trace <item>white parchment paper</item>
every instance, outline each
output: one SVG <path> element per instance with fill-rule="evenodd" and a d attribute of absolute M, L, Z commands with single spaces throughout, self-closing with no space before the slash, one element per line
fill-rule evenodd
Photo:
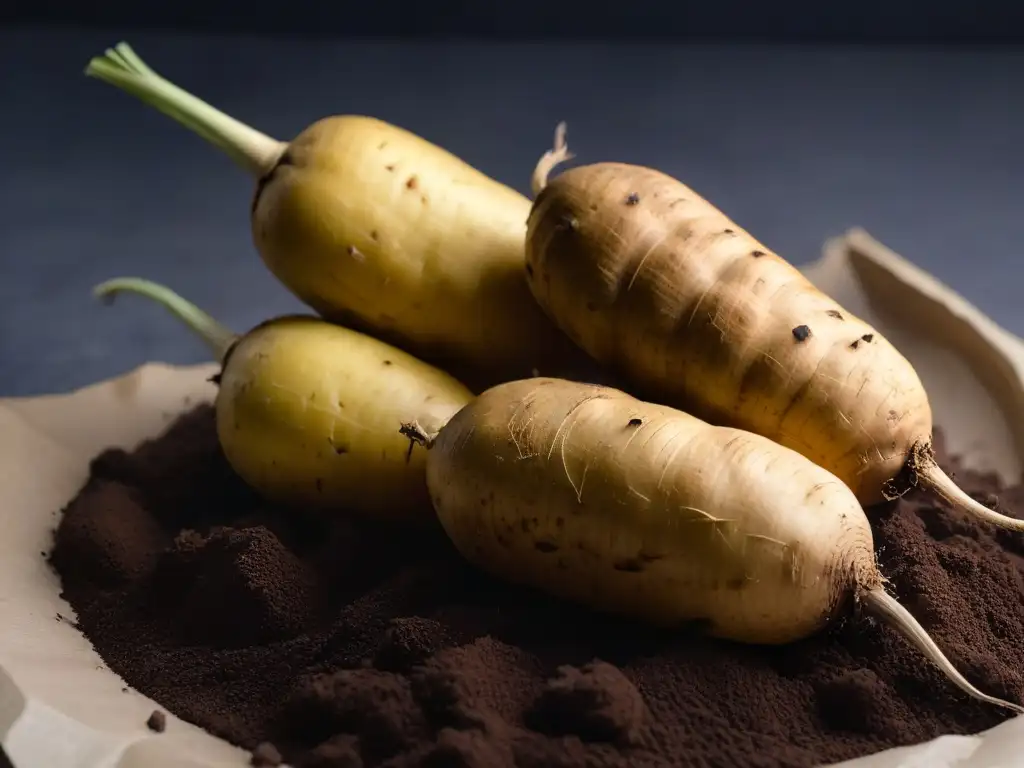
<path fill-rule="evenodd" d="M 22 399 L 0 399 L 0 741 L 16 768 L 224 768 L 247 766 L 250 755 L 168 714 L 166 732 L 154 735 L 144 722 L 160 704 L 124 687 L 73 625 L 74 612 L 59 595 L 59 584 L 44 559 L 60 511 L 86 480 L 90 458 L 109 446 L 129 448 L 160 433 L 176 415 L 215 394 L 207 380 L 215 366 L 176 367 L 149 363 L 127 375 L 68 394 Z M 870 321 L 912 361 L 928 388 L 938 424 L 946 429 L 949 446 L 975 468 L 995 470 L 1010 481 L 1020 478 L 1024 441 L 1024 345 L 943 285 L 857 230 L 827 243 L 824 257 L 804 270 L 815 283 L 851 311 Z M 945 736 L 925 744 L 891 750 L 840 764 L 846 768 L 1024 768 L 1024 718 L 1016 718 L 977 736 Z"/>

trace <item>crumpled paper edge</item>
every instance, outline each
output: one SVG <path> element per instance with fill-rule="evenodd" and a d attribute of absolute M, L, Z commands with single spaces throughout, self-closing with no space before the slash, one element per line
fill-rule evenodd
<path fill-rule="evenodd" d="M 73 611 L 57 594 L 60 585 L 39 553 L 49 547 L 49 539 L 36 537 L 18 543 L 22 555 L 0 564 L 0 604 L 24 588 L 43 584 L 50 593 L 43 612 L 22 617 L 26 623 L 48 622 L 46 635 L 54 638 L 53 645 L 34 640 L 31 648 L 17 648 L 18 626 L 6 627 L 0 638 L 0 741 L 16 768 L 225 768 L 248 765 L 250 755 L 177 718 L 138 692 L 122 693 L 123 682 L 106 668 L 89 643 L 68 621 L 55 621 L 51 607 L 72 619 Z M 38 489 L 47 506 L 37 513 L 51 515 L 73 497 L 88 475 L 88 459 L 109 445 L 130 449 L 143 439 L 157 435 L 180 411 L 211 398 L 214 389 L 204 380 L 216 370 L 215 366 L 179 367 L 151 363 L 121 377 L 64 395 L 0 400 L 0 432 L 22 457 L 38 453 L 63 464 L 59 487 Z M 825 257 L 804 269 L 814 282 L 836 268 L 863 280 L 864 263 L 909 281 L 958 317 L 967 316 L 970 325 L 980 316 L 978 343 L 994 344 L 1015 374 L 1014 388 L 1024 403 L 1024 387 L 1020 386 L 1024 345 L 947 288 L 897 256 L 859 229 L 827 243 Z M 925 743 L 888 750 L 827 767 L 832 768 L 1024 768 L 1024 718 L 1016 718 L 975 736 L 943 736 Z M 61 667 L 68 647 L 74 647 L 83 684 L 111 692 L 87 701 L 74 696 L 75 683 Z M 28 686 L 19 683 L 19 659 L 30 660 L 50 673 Z M 14 476 L 0 450 L 0 500 L 7 485 L 32 483 L 32 477 Z M 155 708 L 167 714 L 167 732 L 153 735 L 144 722 Z M 118 424 L 99 417 L 112 407 L 118 409 Z M 96 727 L 99 719 L 121 723 L 118 729 Z M 863 293 L 856 300 L 872 303 Z M 836 297 L 845 306 L 851 299 Z"/>

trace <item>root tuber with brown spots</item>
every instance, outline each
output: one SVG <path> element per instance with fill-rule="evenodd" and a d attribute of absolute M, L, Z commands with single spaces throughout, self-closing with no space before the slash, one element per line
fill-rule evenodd
<path fill-rule="evenodd" d="M 321 316 L 383 339 L 441 367 L 475 388 L 529 375 L 533 368 L 559 375 L 598 377 L 597 366 L 557 330 L 533 299 L 524 279 L 524 243 L 530 199 L 473 167 L 451 153 L 402 128 L 369 116 L 339 115 L 317 120 L 289 142 L 279 141 L 223 113 L 154 72 L 123 42 L 90 61 L 86 73 L 135 96 L 221 149 L 257 181 L 251 205 L 251 234 L 262 260 L 280 282 Z"/>
<path fill-rule="evenodd" d="M 427 483 L 439 520 L 458 550 L 472 564 L 501 578 L 607 611 L 665 626 L 698 625 L 716 637 L 759 644 L 786 644 L 819 631 L 857 606 L 900 633 L 971 697 L 1021 713 L 1021 706 L 981 693 L 957 671 L 911 614 L 884 590 L 884 580 L 875 563 L 871 527 L 853 492 L 835 476 L 794 451 L 753 433 L 709 424 L 671 407 L 647 403 L 617 389 L 538 377 L 499 385 L 476 397 L 433 436 L 418 428 L 406 429 L 427 445 Z"/>
<path fill-rule="evenodd" d="M 353 513 L 380 520 L 433 521 L 425 481 L 425 451 L 413 450 L 397 431 L 404 421 L 415 421 L 434 431 L 471 399 L 472 393 L 448 374 L 370 336 L 308 316 L 283 316 L 261 323 L 240 337 L 165 286 L 137 278 L 118 278 L 95 287 L 96 296 L 111 299 L 120 292 L 138 293 L 163 305 L 202 338 L 222 366 L 215 405 L 218 438 L 226 459 L 242 479 L 265 497 L 278 502 L 317 509 Z"/>
<path fill-rule="evenodd" d="M 527 280 L 536 298 L 562 330 L 597 361 L 611 368 L 641 396 L 684 409 L 709 422 L 755 432 L 798 452 L 838 476 L 866 506 L 894 497 L 918 483 L 993 525 L 1024 531 L 1024 522 L 993 511 L 966 494 L 938 467 L 931 453 L 933 422 L 928 396 L 913 366 L 879 332 L 815 288 L 797 269 L 771 251 L 680 181 L 651 168 L 611 162 L 575 167 L 548 181 L 553 159 L 568 156 L 562 124 L 556 134 L 556 145 L 538 164 L 534 180 L 537 197 L 529 220 L 526 251 Z M 576 223 L 571 230 L 559 225 L 568 218 Z"/>

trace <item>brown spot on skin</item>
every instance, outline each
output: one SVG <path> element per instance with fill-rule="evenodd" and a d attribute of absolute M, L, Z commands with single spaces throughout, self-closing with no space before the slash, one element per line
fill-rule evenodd
<path fill-rule="evenodd" d="M 811 330 L 807 325 L 801 325 L 792 329 L 792 334 L 797 342 L 804 342 L 812 335 Z"/>
<path fill-rule="evenodd" d="M 531 264 L 526 264 L 526 272 L 528 276 L 532 278 L 534 274 L 534 272 L 533 268 Z"/>
<path fill-rule="evenodd" d="M 386 359 L 383 361 L 383 365 L 386 366 L 390 366 L 393 364 L 391 360 Z"/>
<path fill-rule="evenodd" d="M 371 239 L 375 241 L 379 241 L 379 234 L 377 230 L 371 230 L 370 235 Z"/>
<path fill-rule="evenodd" d="M 593 212 L 594 212 L 598 211 L 599 207 L 596 203 L 592 203 L 589 207 L 589 209 Z"/>
<path fill-rule="evenodd" d="M 734 235 L 735 231 L 730 228 L 726 228 L 728 229 L 723 230 L 723 234 L 730 235 Z"/>
<path fill-rule="evenodd" d="M 340 409 L 345 409 L 345 405 L 344 402 L 339 400 L 337 403 L 337 407 Z"/>
<path fill-rule="evenodd" d="M 628 427 L 636 427 L 641 426 L 643 422 L 641 418 L 635 417 L 629 420 L 627 424 Z"/>
<path fill-rule="evenodd" d="M 763 251 L 759 250 L 755 250 L 751 251 L 751 256 L 755 258 L 760 258 L 766 255 L 767 254 Z"/>
<path fill-rule="evenodd" d="M 826 314 L 831 317 L 840 320 L 844 319 L 843 315 L 837 310 L 831 309 L 826 311 Z"/>
<path fill-rule="evenodd" d="M 395 168 L 395 164 L 389 164 L 385 166 L 386 170 L 390 172 L 393 172 Z"/>
<path fill-rule="evenodd" d="M 613 565 L 614 569 L 621 572 L 636 573 L 641 573 L 644 569 L 644 565 L 640 558 L 629 558 L 617 561 Z"/>
<path fill-rule="evenodd" d="M 576 218 L 566 214 L 561 217 L 558 223 L 555 227 L 556 230 L 561 231 L 569 231 L 576 232 L 579 228 L 579 223 Z"/>
<path fill-rule="evenodd" d="M 627 196 L 625 200 L 625 204 L 629 206 L 633 206 L 637 205 L 640 201 L 640 197 L 636 192 L 632 192 Z"/>
<path fill-rule="evenodd" d="M 854 349 L 855 351 L 858 347 L 861 339 L 857 339 L 852 342 L 849 346 L 850 349 Z"/>
<path fill-rule="evenodd" d="M 888 420 L 894 422 L 898 422 L 901 418 L 898 413 L 894 409 L 890 409 L 887 415 Z"/>
<path fill-rule="evenodd" d="M 407 180 L 405 184 L 406 188 L 410 190 L 415 190 L 418 186 L 418 179 L 416 175 L 411 175 Z"/>
<path fill-rule="evenodd" d="M 552 553 L 558 551 L 559 547 L 551 542 L 541 541 L 536 541 L 534 544 L 535 549 L 543 553 Z"/>
<path fill-rule="evenodd" d="M 861 340 L 867 343 L 868 343 L 872 342 L 873 338 L 874 337 L 872 333 L 865 333 L 861 338 Z"/>
<path fill-rule="evenodd" d="M 388 143 L 387 141 L 383 141 L 378 145 L 377 149 L 380 150 L 384 149 L 387 145 Z"/>
<path fill-rule="evenodd" d="M 329 441 L 337 455 L 342 455 L 348 453 L 348 447 L 344 445 L 334 443 L 333 440 L 329 440 Z"/>

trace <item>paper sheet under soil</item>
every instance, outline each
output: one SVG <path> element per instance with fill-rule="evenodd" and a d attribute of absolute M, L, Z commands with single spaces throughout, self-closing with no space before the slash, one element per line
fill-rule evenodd
<path fill-rule="evenodd" d="M 250 755 L 169 714 L 165 733 L 151 734 L 144 722 L 159 704 L 123 686 L 74 626 L 72 609 L 59 596 L 59 584 L 45 559 L 60 510 L 87 480 L 89 460 L 106 447 L 130 448 L 162 431 L 179 413 L 213 397 L 215 387 L 207 381 L 215 366 L 175 367 L 150 363 L 125 376 L 66 395 L 0 400 L 0 628 L 0 741 L 16 768 L 224 768 L 247 766 Z M 912 361 L 929 391 L 937 423 L 945 428 L 949 448 L 974 468 L 997 471 L 1010 482 L 1019 479 L 1024 448 L 1024 344 L 929 276 L 882 247 L 863 232 L 854 231 L 827 244 L 825 256 L 804 272 L 848 310 L 870 321 Z M 892 750 L 840 764 L 846 768 L 982 768 L 1024 766 L 1024 718 L 1018 717 L 977 736 L 946 736 L 924 744 Z"/>

